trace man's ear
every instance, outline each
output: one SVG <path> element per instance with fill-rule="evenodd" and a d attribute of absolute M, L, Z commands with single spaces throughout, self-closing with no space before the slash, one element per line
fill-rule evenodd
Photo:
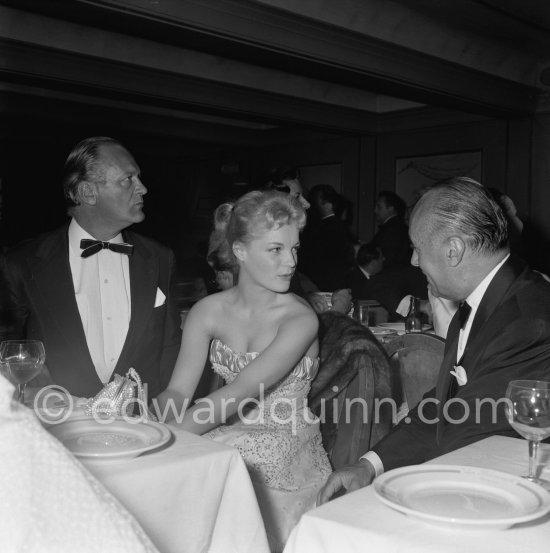
<path fill-rule="evenodd" d="M 77 193 L 77 199 L 79 204 L 95 205 L 97 201 L 97 189 L 95 184 L 88 181 L 83 181 L 78 184 Z"/>
<path fill-rule="evenodd" d="M 246 256 L 246 251 L 243 244 L 240 242 L 234 242 L 232 246 L 232 251 L 236 258 L 240 261 L 244 261 Z"/>
<path fill-rule="evenodd" d="M 460 264 L 465 253 L 466 245 L 464 241 L 461 237 L 457 236 L 452 236 L 447 240 L 446 255 L 446 259 L 449 266 L 455 267 Z"/>

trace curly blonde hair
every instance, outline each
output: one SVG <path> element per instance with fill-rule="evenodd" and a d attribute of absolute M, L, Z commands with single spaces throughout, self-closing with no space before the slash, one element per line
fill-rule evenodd
<path fill-rule="evenodd" d="M 232 249 L 234 242 L 247 243 L 268 231 L 289 224 L 296 224 L 300 231 L 306 224 L 306 213 L 299 200 L 286 193 L 273 190 L 248 192 L 233 203 L 226 203 L 219 205 L 214 214 L 214 229 L 210 237 L 207 259 L 210 265 L 216 270 L 235 270 L 237 262 Z"/>

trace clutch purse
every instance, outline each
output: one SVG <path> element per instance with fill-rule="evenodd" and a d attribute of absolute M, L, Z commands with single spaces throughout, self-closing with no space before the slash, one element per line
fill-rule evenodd
<path fill-rule="evenodd" d="M 85 414 L 89 416 L 104 418 L 111 417 L 133 417 L 137 404 L 140 418 L 150 420 L 155 418 L 147 407 L 147 400 L 139 374 L 131 367 L 123 378 L 121 375 L 116 374 L 112 381 L 108 382 L 98 394 L 89 400 L 84 409 Z"/>

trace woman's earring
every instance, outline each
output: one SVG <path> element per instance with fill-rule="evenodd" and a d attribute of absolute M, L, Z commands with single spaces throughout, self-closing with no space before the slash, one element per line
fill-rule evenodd
<path fill-rule="evenodd" d="M 233 244 L 233 245 L 232 249 L 235 256 L 239 261 L 244 261 L 245 253 L 241 245 L 239 244 Z"/>

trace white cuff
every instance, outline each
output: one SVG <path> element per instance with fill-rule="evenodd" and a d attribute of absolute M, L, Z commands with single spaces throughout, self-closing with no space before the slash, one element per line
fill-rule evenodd
<path fill-rule="evenodd" d="M 367 453 L 360 457 L 360 459 L 364 459 L 370 462 L 374 468 L 376 477 L 377 477 L 384 473 L 384 467 L 382 462 L 380 458 L 376 453 L 372 451 L 368 451 Z"/>

